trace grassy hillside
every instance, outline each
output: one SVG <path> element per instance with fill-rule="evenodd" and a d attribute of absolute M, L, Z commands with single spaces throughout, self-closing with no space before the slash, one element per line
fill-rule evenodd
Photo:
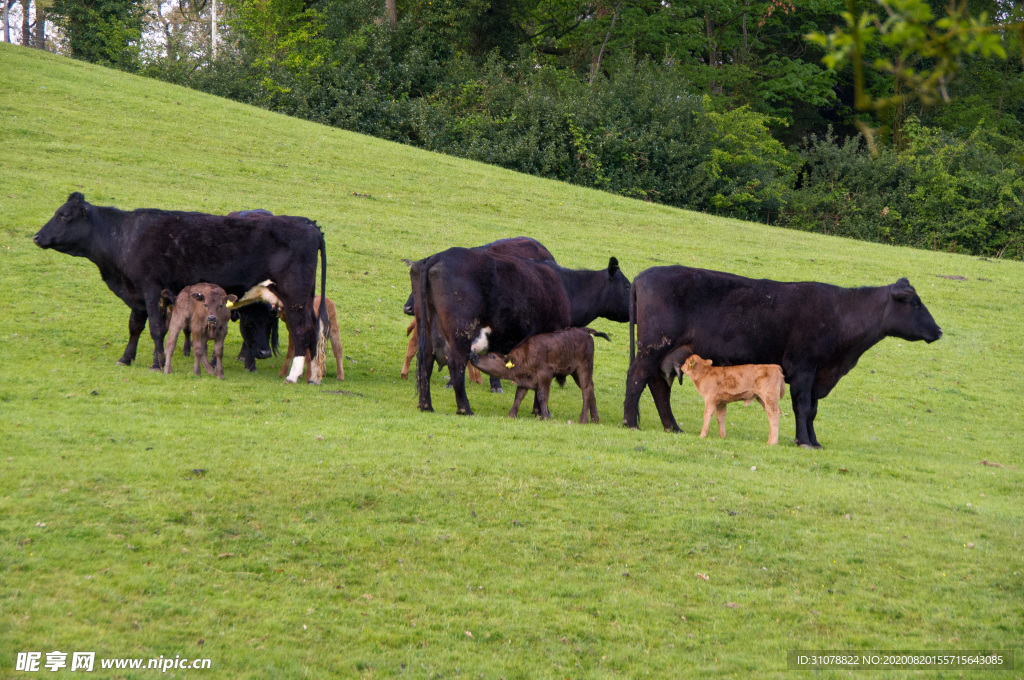
<path fill-rule="evenodd" d="M 784 676 L 787 649 L 1010 649 L 1023 638 L 1021 533 L 1024 265 L 865 244 L 669 209 L 406 148 L 42 53 L 0 45 L 0 677 L 26 677 L 13 671 L 18 651 L 95 651 L 99 657 L 209 657 L 211 670 L 175 672 L 185 677 L 479 677 L 492 678 Z M 435 379 L 433 415 L 418 412 L 414 383 L 398 379 L 406 340 L 407 259 L 515 235 L 538 237 L 566 266 L 598 268 L 616 255 L 628 277 L 654 264 L 681 263 L 760 277 L 877 286 L 907 275 L 946 334 L 934 345 L 888 339 L 870 351 L 820 407 L 816 428 L 825 450 L 810 452 L 792 446 L 793 418 L 786 402 L 779 447 L 768 447 L 764 411 L 733 405 L 727 440 L 696 438 L 703 406 L 691 384 L 675 388 L 674 407 L 685 434 L 663 434 L 649 394 L 641 401 L 641 431 L 620 427 L 629 344 L 627 326 L 599 320 L 614 342 L 597 344 L 595 381 L 602 425 L 573 426 L 581 398 L 573 384 L 552 393 L 553 422 L 505 418 L 513 396 L 470 385 L 475 418 L 456 417 L 453 396 Z M 115 366 L 127 339 L 128 309 L 106 289 L 91 262 L 36 248 L 29 239 L 76 189 L 94 204 L 223 212 L 257 207 L 315 218 L 327 234 L 328 294 L 338 303 L 347 381 L 285 386 L 277 376 L 281 357 L 263 362 L 254 376 L 230 360 L 225 381 L 193 377 L 180 357 L 172 377 L 148 370 L 152 344 L 144 333 L 136 366 Z M 154 677 L 144 671 L 105 671 L 109 677 Z M 234 327 L 225 354 L 233 358 L 241 343 Z"/>

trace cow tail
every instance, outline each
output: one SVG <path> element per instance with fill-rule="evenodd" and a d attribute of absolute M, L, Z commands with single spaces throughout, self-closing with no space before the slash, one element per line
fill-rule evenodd
<path fill-rule="evenodd" d="M 631 366 L 635 358 L 635 336 L 636 314 L 636 280 L 634 280 L 630 287 L 629 316 L 630 342 L 630 364 Z"/>
<path fill-rule="evenodd" d="M 320 283 L 321 297 L 316 330 L 317 336 L 315 363 L 320 367 L 321 377 L 326 373 L 326 342 L 329 325 L 328 321 L 326 287 L 326 249 L 324 236 L 321 230 L 319 247 L 321 263 L 321 279 Z"/>
<path fill-rule="evenodd" d="M 593 329 L 589 328 L 584 329 L 593 336 L 597 337 L 601 337 L 607 341 L 611 340 L 609 335 L 603 332 L 597 331 Z"/>
<path fill-rule="evenodd" d="M 271 329 L 271 335 L 270 337 L 272 354 L 275 356 L 279 356 L 279 325 L 280 319 L 276 314 Z"/>

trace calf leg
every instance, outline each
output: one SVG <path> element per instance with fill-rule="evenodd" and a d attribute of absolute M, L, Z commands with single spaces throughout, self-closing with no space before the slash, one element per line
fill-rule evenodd
<path fill-rule="evenodd" d="M 164 373 L 171 374 L 171 358 L 175 352 L 178 336 L 181 330 L 181 326 L 173 318 L 165 340 L 164 349 L 165 358 Z"/>
<path fill-rule="evenodd" d="M 403 379 L 407 379 L 413 358 L 416 354 L 418 342 L 418 333 L 416 323 L 414 320 L 407 328 L 407 332 L 410 336 L 407 346 L 406 354 L 400 376 Z"/>
<path fill-rule="evenodd" d="M 769 422 L 770 429 L 768 442 L 769 446 L 778 444 L 778 434 L 781 410 L 778 404 L 778 399 L 773 394 L 769 394 L 762 400 Z"/>
<path fill-rule="evenodd" d="M 721 403 L 716 406 L 716 415 L 719 427 L 719 432 L 720 438 L 725 438 L 726 434 L 725 428 L 726 416 L 726 404 Z"/>
<path fill-rule="evenodd" d="M 214 343 L 214 360 L 217 378 L 224 380 L 223 351 L 224 349 L 225 337 L 218 337 Z"/>
<path fill-rule="evenodd" d="M 716 412 L 716 407 L 713 401 L 706 401 L 702 429 L 699 436 L 702 438 L 706 437 L 709 431 L 710 423 L 712 416 Z"/>
<path fill-rule="evenodd" d="M 332 351 L 336 360 L 336 379 L 344 382 L 343 349 L 340 337 L 340 331 L 336 323 L 332 323 L 330 330 L 330 338 Z"/>
<path fill-rule="evenodd" d="M 194 374 L 198 376 L 201 375 L 200 364 L 204 367 L 209 375 L 217 375 L 215 368 L 211 364 L 208 358 L 208 340 L 203 338 L 193 337 L 193 352 L 195 356 L 194 367 Z"/>
<path fill-rule="evenodd" d="M 129 322 L 129 332 L 130 336 L 124 352 L 122 356 L 116 363 L 127 366 L 130 365 L 136 356 L 139 339 L 146 325 L 147 317 L 147 313 L 145 309 L 139 309 L 133 308 L 130 313 Z"/>
<path fill-rule="evenodd" d="M 519 385 L 518 384 L 513 405 L 509 413 L 509 417 L 516 418 L 522 401 L 528 392 L 529 388 Z"/>
<path fill-rule="evenodd" d="M 552 379 L 551 375 L 546 374 L 538 376 L 537 396 L 540 406 L 540 417 L 543 419 L 551 419 L 551 414 L 549 408 L 549 400 L 550 388 Z"/>

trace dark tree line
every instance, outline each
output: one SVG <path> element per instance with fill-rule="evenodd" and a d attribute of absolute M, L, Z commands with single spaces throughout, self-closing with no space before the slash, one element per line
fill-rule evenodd
<path fill-rule="evenodd" d="M 211 4 L 204 0 L 48 0 L 71 55 L 143 73 L 300 117 L 442 152 L 661 203 L 856 238 L 987 255 L 1024 257 L 1024 75 L 1020 24 L 1024 14 L 1011 0 L 821 0 L 231 0 L 220 3 L 217 59 L 211 55 Z"/>

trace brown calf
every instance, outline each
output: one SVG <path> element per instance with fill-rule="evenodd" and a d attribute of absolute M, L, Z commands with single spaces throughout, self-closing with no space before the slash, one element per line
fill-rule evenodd
<path fill-rule="evenodd" d="M 343 352 L 335 305 L 328 297 L 325 301 L 328 318 L 328 329 L 332 351 L 335 357 L 337 366 L 337 380 L 344 381 Z M 294 356 L 295 348 L 292 334 L 289 329 L 289 342 L 285 360 L 280 373 L 282 377 L 286 375 Z M 315 318 L 319 319 L 320 297 L 315 295 L 313 305 Z M 305 378 L 309 380 L 311 360 L 310 353 L 306 352 L 306 361 Z M 279 317 L 284 321 L 284 314 L 279 310 Z M 326 374 L 326 366 L 324 365 L 324 374 Z"/>
<path fill-rule="evenodd" d="M 418 334 L 415 318 L 409 325 L 407 329 L 407 333 L 410 337 L 407 347 L 406 355 L 400 375 L 401 379 L 408 379 L 408 376 L 412 359 L 416 356 L 418 348 Z M 482 378 L 479 370 L 478 370 L 471 365 L 467 367 L 467 377 L 472 381 L 478 384 L 482 384 Z"/>
<path fill-rule="evenodd" d="M 725 437 L 726 404 L 740 400 L 749 405 L 755 398 L 762 404 L 768 417 L 770 428 L 768 444 L 777 445 L 781 410 L 777 402 L 785 393 L 785 383 L 781 366 L 774 364 L 757 364 L 722 367 L 712 367 L 712 361 L 692 354 L 682 363 L 681 371 L 691 379 L 705 403 L 704 419 L 700 437 L 707 437 L 712 413 L 717 415 L 720 437 Z M 680 369 L 676 367 L 677 376 Z"/>
<path fill-rule="evenodd" d="M 541 418 L 551 418 L 548 403 L 551 382 L 554 377 L 562 384 L 567 376 L 572 376 L 582 392 L 583 405 L 579 423 L 588 423 L 588 412 L 592 423 L 599 422 L 592 374 L 593 369 L 594 344 L 592 334 L 610 340 L 606 334 L 587 328 L 569 328 L 558 331 L 531 336 L 512 349 L 506 357 L 494 352 L 482 356 L 471 353 L 470 360 L 480 371 L 499 378 L 513 381 L 517 386 L 515 401 L 508 415 L 513 418 L 517 417 L 521 402 L 530 389 L 535 389 Z"/>
<path fill-rule="evenodd" d="M 173 301 L 174 305 L 164 346 L 164 373 L 171 374 L 171 358 L 175 350 L 179 333 L 186 328 L 190 331 L 195 375 L 201 375 L 200 364 L 212 375 L 224 380 L 223 357 L 223 348 L 230 318 L 227 303 L 237 301 L 237 296 L 228 294 L 218 285 L 206 283 L 200 283 L 184 288 L 175 298 L 169 290 L 162 290 L 162 297 L 165 302 Z M 208 344 L 210 340 L 214 341 L 214 367 L 207 357 Z"/>

